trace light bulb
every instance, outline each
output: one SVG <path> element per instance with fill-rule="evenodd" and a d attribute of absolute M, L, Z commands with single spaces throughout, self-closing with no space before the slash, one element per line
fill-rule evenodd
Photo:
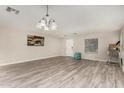
<path fill-rule="evenodd" d="M 40 21 L 40 26 L 45 26 L 46 24 L 45 25 L 46 22 L 44 18 Z"/>
<path fill-rule="evenodd" d="M 54 22 L 52 22 L 50 26 L 51 30 L 56 30 L 57 28 L 57 24 Z"/>
<path fill-rule="evenodd" d="M 48 31 L 50 29 L 46 26 L 44 26 L 44 30 Z"/>

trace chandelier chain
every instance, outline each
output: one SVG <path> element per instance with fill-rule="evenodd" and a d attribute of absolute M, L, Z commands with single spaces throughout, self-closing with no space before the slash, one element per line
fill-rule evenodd
<path fill-rule="evenodd" d="M 47 9 L 46 16 L 49 16 L 48 11 L 48 4 L 46 7 Z"/>

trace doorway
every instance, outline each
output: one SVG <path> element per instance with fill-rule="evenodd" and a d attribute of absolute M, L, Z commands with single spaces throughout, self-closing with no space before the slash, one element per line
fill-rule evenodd
<path fill-rule="evenodd" d="M 73 39 L 67 39 L 66 42 L 66 56 L 73 56 L 73 49 L 74 43 Z"/>

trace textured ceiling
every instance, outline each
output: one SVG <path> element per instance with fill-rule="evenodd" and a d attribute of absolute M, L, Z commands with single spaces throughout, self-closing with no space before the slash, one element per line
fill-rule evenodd
<path fill-rule="evenodd" d="M 54 35 L 63 37 L 65 35 L 71 35 L 74 33 L 81 34 L 86 33 L 90 33 L 96 31 L 114 31 L 120 29 L 120 28 L 124 23 L 124 6 L 108 6 L 106 5 L 102 6 L 98 6 L 74 5 L 67 5 L 69 6 L 61 5 L 57 5 L 49 6 L 49 13 L 51 17 L 55 19 L 58 26 L 57 31 L 45 32 L 36 28 L 36 23 L 44 16 L 46 12 L 46 8 L 45 6 L 37 5 L 28 5 L 26 6 L 23 5 L 19 6 L 9 6 L 16 9 L 20 11 L 21 12 L 17 15 L 16 15 L 13 13 L 6 12 L 6 7 L 8 6 L 0 6 L 0 28 L 12 28 L 19 29 L 23 31 L 40 31 L 47 34 L 52 34 Z"/>

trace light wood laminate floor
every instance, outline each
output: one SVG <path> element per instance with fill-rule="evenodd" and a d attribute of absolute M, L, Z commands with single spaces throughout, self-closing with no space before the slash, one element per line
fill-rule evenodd
<path fill-rule="evenodd" d="M 86 60 L 82 60 L 79 62 L 73 60 L 72 58 L 68 57 L 55 57 L 57 58 L 52 58 L 44 60 L 39 60 L 30 62 L 15 64 L 11 65 L 3 66 L 0 67 L 0 87 L 15 87 L 22 88 L 20 87 L 28 88 L 26 87 L 35 88 L 39 88 L 37 87 L 45 88 L 43 87 L 52 88 L 65 88 L 83 88 L 88 87 L 93 88 L 97 88 L 101 87 L 106 88 L 124 87 L 124 75 L 121 70 L 117 65 L 107 65 L 107 64 L 103 62 L 99 62 Z"/>

